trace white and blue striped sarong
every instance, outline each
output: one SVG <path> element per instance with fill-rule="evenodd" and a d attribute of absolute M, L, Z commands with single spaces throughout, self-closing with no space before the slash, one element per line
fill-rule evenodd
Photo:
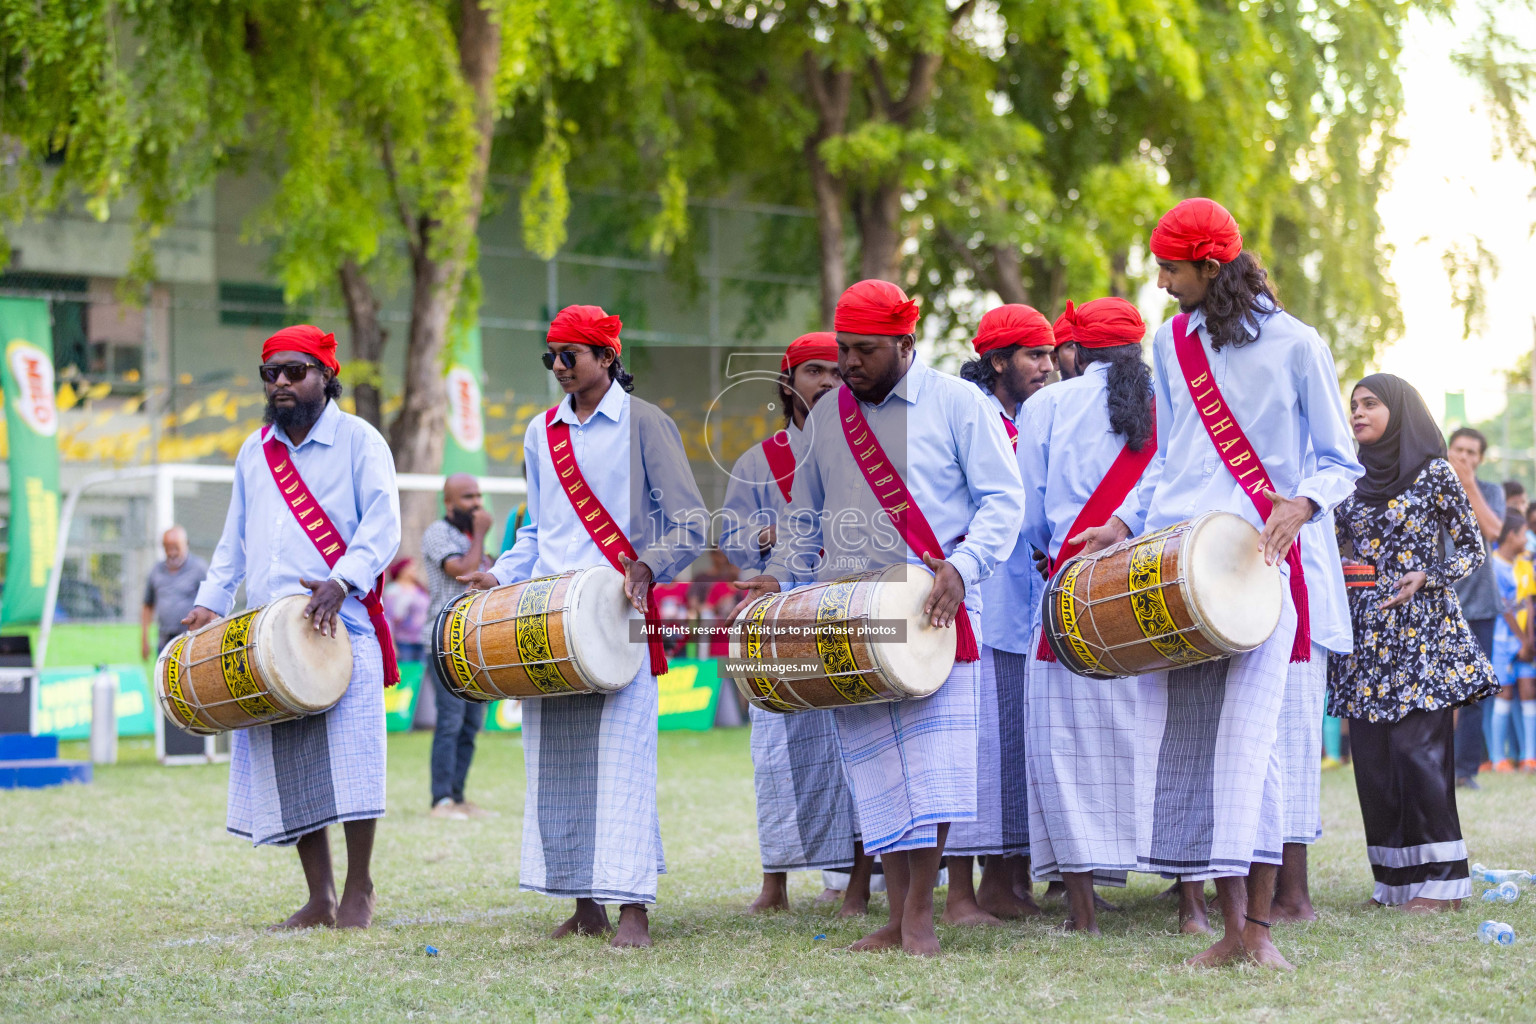
<path fill-rule="evenodd" d="M 1029 737 L 1028 758 L 1031 870 L 1036 881 L 1059 881 L 1062 873 L 1092 873 L 1094 885 L 1125 886 L 1128 872 L 1137 866 L 1136 744 L 1138 679 L 1100 679 L 1077 676 L 1058 661 L 1041 661 L 1031 656 L 1029 670 Z"/>
<path fill-rule="evenodd" d="M 839 743 L 853 797 L 865 852 L 874 855 L 936 846 L 938 825 L 974 821 L 977 807 L 977 734 L 979 663 L 956 663 L 940 689 L 924 699 L 835 709 Z"/>
<path fill-rule="evenodd" d="M 326 712 L 286 722 L 238 730 L 232 735 L 226 830 L 257 845 L 292 845 L 305 835 L 334 823 L 382 817 L 385 813 L 386 747 L 383 670 L 379 644 L 371 632 L 348 631 L 353 653 L 353 676 L 341 700 Z"/>
<path fill-rule="evenodd" d="M 665 872 L 656 799 L 659 690 L 647 655 L 635 679 L 618 693 L 534 699 L 523 701 L 523 742 L 527 778 L 519 888 L 556 897 L 587 898 L 608 904 L 647 904 L 656 902 L 658 875 Z"/>
<path fill-rule="evenodd" d="M 768 712 L 753 706 L 749 709 L 759 843 L 764 873 L 847 868 L 854 863 L 857 834 L 851 794 L 845 778 L 832 710 L 813 710 L 787 714 Z"/>
<path fill-rule="evenodd" d="M 1328 650 L 1313 642 L 1310 662 L 1289 664 L 1287 680 L 1280 718 L 1277 743 L 1284 782 L 1283 843 L 1313 844 L 1321 837 L 1320 794 L 1321 772 L 1321 731 L 1327 687 Z"/>
<path fill-rule="evenodd" d="M 1252 863 L 1280 864 L 1282 851 L 1283 777 L 1276 740 L 1296 619 L 1287 586 L 1279 625 L 1266 643 L 1244 655 L 1138 676 L 1137 764 L 1138 870 L 1191 881 L 1248 874 Z"/>
<path fill-rule="evenodd" d="M 977 749 L 977 813 L 974 821 L 956 823 L 951 827 L 945 849 L 946 856 L 1026 856 L 1030 854 L 1030 828 L 1026 776 L 1028 714 L 1027 675 L 1028 655 L 999 650 L 983 644 L 979 669 Z"/>

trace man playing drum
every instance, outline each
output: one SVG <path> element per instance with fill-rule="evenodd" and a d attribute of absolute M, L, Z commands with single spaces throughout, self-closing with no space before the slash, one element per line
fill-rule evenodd
<path fill-rule="evenodd" d="M 949 883 L 943 921 L 950 924 L 987 924 L 1040 913 L 1038 907 L 1028 895 L 1029 816 L 1026 792 L 1027 666 L 1033 614 L 1038 608 L 1042 581 L 1029 544 L 1020 543 L 981 586 L 983 612 L 978 717 L 978 804 L 976 821 L 952 825 L 946 846 Z M 1055 335 L 1044 315 L 1026 305 L 1008 303 L 983 315 L 972 343 L 978 358 L 962 365 L 959 376 L 976 384 L 1014 444 L 1018 440 L 1016 423 L 1026 400 L 1042 389 L 1053 367 Z M 979 891 L 972 884 L 972 857 L 986 857 Z M 1014 866 L 1019 866 L 1025 898 L 1015 895 Z"/>
<path fill-rule="evenodd" d="M 1093 885 L 1122 886 L 1137 863 L 1135 747 L 1136 699 L 1132 680 L 1081 677 L 1060 663 L 1037 631 L 1031 637 L 1036 656 L 1029 666 L 1028 770 L 1030 837 L 1036 877 L 1065 882 L 1069 911 L 1066 929 L 1098 934 Z M 1078 346 L 1083 374 L 1052 387 L 1025 405 L 1019 423 L 1018 452 L 1026 509 L 1022 546 L 1048 551 L 1053 572 L 1079 551 L 1067 538 L 1099 524 L 1131 493 L 1156 451 L 1150 372 L 1140 355 L 1146 328 L 1136 308 L 1122 298 L 1097 299 L 1064 314 Z M 1013 612 L 1021 625 L 1038 606 Z"/>
<path fill-rule="evenodd" d="M 1284 564 L 1288 583 L 1278 626 L 1267 642 L 1247 654 L 1140 676 L 1138 691 L 1138 868 L 1197 882 L 1215 878 L 1225 925 L 1225 936 L 1191 962 L 1213 966 L 1247 956 L 1265 966 L 1290 969 L 1268 934 L 1282 841 L 1282 778 L 1275 738 L 1290 660 L 1305 661 L 1311 654 L 1305 583 L 1296 542 L 1300 529 L 1345 498 L 1361 472 L 1342 410 L 1333 358 L 1316 332 L 1282 310 L 1255 255 L 1244 250 L 1237 224 L 1222 207 L 1206 198 L 1183 201 L 1160 220 L 1149 241 L 1159 266 L 1159 285 L 1179 303 L 1181 313 L 1157 330 L 1153 350 L 1158 450 L 1139 487 L 1106 524 L 1078 535 L 1089 551 L 1217 509 L 1242 516 L 1261 529 L 1260 547 L 1268 564 Z M 1316 461 L 1307 471 L 1309 445 Z"/>
<path fill-rule="evenodd" d="M 932 627 L 956 626 L 958 660 L 938 692 L 919 700 L 836 708 L 838 736 L 866 851 L 882 857 L 890 902 L 890 922 L 853 945 L 857 951 L 901 947 L 911 953 L 934 955 L 940 950 L 933 922 L 932 894 L 950 822 L 973 820 L 976 813 L 976 747 L 980 582 L 1011 552 L 1022 520 L 1021 488 L 1015 458 L 999 417 L 974 386 L 925 366 L 914 353 L 917 304 L 890 282 L 866 279 L 843 293 L 834 314 L 844 387 L 814 408 L 808 421 L 812 435 L 767 571 L 742 585 L 754 597 L 779 591 L 782 585 L 832 580 L 893 565 L 925 565 L 936 577 L 922 612 Z"/>
<path fill-rule="evenodd" d="M 559 405 L 529 422 L 524 445 L 527 515 L 514 544 L 489 570 L 459 577 L 476 591 L 608 563 L 625 574 L 625 594 L 651 625 L 659 625 L 651 588 L 686 568 L 705 546 L 708 518 L 674 422 L 655 406 L 630 395 L 634 380 L 619 361 L 621 320 L 592 305 L 562 309 L 550 325 L 543 360 L 566 395 Z M 647 906 L 656 900 L 658 874 L 665 871 L 656 805 L 658 676 L 666 671 L 658 633 L 651 632 L 647 655 L 632 683 L 610 695 L 586 694 L 523 701 L 526 790 L 520 877 L 521 889 L 576 900 L 575 911 L 550 937 L 613 932 L 606 905 L 621 905 L 614 946 L 650 946 Z M 614 645 L 632 642 L 630 636 L 613 636 Z"/>
<path fill-rule="evenodd" d="M 382 435 L 364 420 L 341 411 L 334 400 L 341 394 L 334 336 L 308 324 L 284 328 L 263 343 L 261 373 L 267 399 L 265 428 L 249 436 L 238 453 L 230 509 L 206 579 L 183 625 L 195 630 L 229 613 L 243 577 L 249 608 L 308 590 L 313 595 L 304 611 L 316 629 L 334 635 L 339 627 L 349 635 L 354 659 L 351 682 L 338 704 L 322 714 L 237 731 L 232 738 L 227 830 L 256 844 L 296 845 L 308 887 L 308 901 L 279 927 L 369 927 L 375 903 L 370 867 L 376 820 L 384 814 L 386 753 L 383 687 L 398 681 L 393 645 L 376 591 L 377 579 L 394 556 L 400 539 L 399 501 L 392 454 Z M 349 863 L 341 900 L 336 898 L 326 826 L 343 822 Z"/>
<path fill-rule="evenodd" d="M 872 860 L 858 843 L 851 796 L 844 776 L 832 710 L 820 709 L 786 715 L 749 707 L 759 840 L 763 867 L 762 891 L 749 910 L 788 909 L 787 872 L 793 870 L 845 870 L 854 865 L 841 912 L 845 917 L 866 911 Z M 788 505 L 795 471 L 809 442 L 804 424 L 812 406 L 839 386 L 837 341 L 831 332 L 813 332 L 793 341 L 782 358 L 778 390 L 785 421 L 784 429 L 746 451 L 733 465 L 724 500 L 725 516 L 719 544 L 731 562 L 744 571 L 761 572 L 774 545 L 779 516 Z"/>

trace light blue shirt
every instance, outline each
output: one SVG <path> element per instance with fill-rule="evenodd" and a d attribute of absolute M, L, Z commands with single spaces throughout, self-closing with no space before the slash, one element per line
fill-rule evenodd
<path fill-rule="evenodd" d="M 776 524 L 788 505 L 765 455 L 762 443 L 753 445 L 739 457 L 732 467 L 724 499 L 718 544 L 730 562 L 745 572 L 760 574 L 767 563 L 757 539 L 762 529 Z M 807 432 L 792 422 L 785 429 L 797 467 L 809 446 Z M 827 394 L 835 400 L 835 392 Z"/>
<path fill-rule="evenodd" d="M 1348 654 L 1353 652 L 1353 626 L 1349 611 L 1340 555 L 1337 542 L 1333 512 L 1329 509 L 1322 518 L 1304 524 L 1300 534 L 1303 571 L 1308 596 L 1310 637 L 1314 643 L 1333 653 Z"/>
<path fill-rule="evenodd" d="M 570 425 L 570 438 L 577 465 L 597 499 L 621 528 L 658 581 L 670 580 L 689 565 L 705 547 L 710 519 L 693 477 L 677 426 L 657 406 L 633 397 L 613 383 L 585 424 L 578 421 L 569 394 L 559 404 L 556 419 Z M 546 427 L 542 413 L 529 422 L 524 443 L 527 515 L 511 549 L 503 553 L 490 570 L 502 585 L 609 563 L 588 532 L 559 481 L 549 457 Z"/>
<path fill-rule="evenodd" d="M 281 429 L 275 436 L 288 448 L 297 471 L 348 547 L 331 569 L 279 491 L 263 452 L 261 430 L 248 436 L 237 455 L 232 495 L 224 529 L 195 603 L 224 616 L 230 614 L 241 579 L 246 581 L 247 607 L 256 608 L 284 596 L 310 593 L 299 580 L 336 579 L 349 585 L 350 593 L 339 613 L 350 632 L 371 633 L 373 629 L 359 597 L 370 589 L 397 553 L 401 531 L 398 489 L 391 450 L 378 431 L 361 418 L 345 413 L 330 401 L 301 444 L 295 447 Z"/>
<path fill-rule="evenodd" d="M 994 573 L 980 584 L 982 599 L 982 635 L 987 646 L 1012 653 L 1027 654 L 1034 624 L 1037 617 L 1044 582 L 1035 566 L 1031 546 L 1021 541 L 1017 543 L 1010 555 L 996 566 Z M 1017 424 L 1018 408 L 1011 416 L 994 393 L 982 391 L 999 422 L 1005 417 L 1011 423 Z M 1045 389 L 1041 389 L 1029 400 L 1034 402 Z M 1029 492 L 1028 480 L 1025 476 L 1025 493 Z M 1026 515 L 1029 502 L 1025 497 Z"/>
<path fill-rule="evenodd" d="M 1283 311 L 1261 314 L 1258 338 L 1244 345 L 1212 351 L 1203 308 L 1190 315 L 1189 330 L 1197 331 L 1216 383 L 1228 408 L 1262 462 L 1276 492 L 1286 497 L 1309 497 L 1318 507 L 1314 523 L 1352 492 L 1355 480 L 1363 474 L 1339 396 L 1337 373 L 1331 353 L 1314 330 Z M 1263 526 L 1257 509 L 1218 454 L 1200 418 L 1174 352 L 1171 320 L 1157 330 L 1152 347 L 1159 450 L 1138 487 L 1115 514 L 1137 535 L 1154 531 L 1208 511 L 1219 510 L 1241 515 L 1256 527 Z M 1308 465 L 1309 447 L 1316 460 Z"/>
<path fill-rule="evenodd" d="M 983 601 L 978 585 L 1013 551 L 1023 516 L 1023 492 L 1011 446 L 994 407 L 973 384 L 929 368 L 914 354 L 907 372 L 879 405 L 860 402 L 858 407 L 932 529 L 945 555 L 964 580 L 968 610 L 980 614 Z M 807 421 L 811 437 L 807 455 L 795 477 L 792 500 L 765 572 L 786 584 L 833 580 L 903 562 L 922 564 L 881 507 L 849 447 L 840 419 L 838 394 L 830 394 L 814 406 Z"/>

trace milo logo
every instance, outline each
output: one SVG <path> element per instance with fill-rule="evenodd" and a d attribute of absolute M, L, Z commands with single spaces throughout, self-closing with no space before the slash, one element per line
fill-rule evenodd
<path fill-rule="evenodd" d="M 10 342 L 6 350 L 6 360 L 16 385 L 16 393 L 12 402 L 22 419 L 39 436 L 50 437 L 57 433 L 58 421 L 54 390 L 54 370 L 50 356 L 34 343 L 18 339 Z"/>

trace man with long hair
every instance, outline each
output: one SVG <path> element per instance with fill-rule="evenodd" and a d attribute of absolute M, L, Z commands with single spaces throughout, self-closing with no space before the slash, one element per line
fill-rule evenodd
<path fill-rule="evenodd" d="M 1159 449 L 1137 489 L 1105 524 L 1079 535 L 1088 551 L 1218 510 L 1243 516 L 1259 530 L 1262 555 L 1288 578 L 1280 621 L 1270 641 L 1243 655 L 1140 676 L 1138 690 L 1138 868 L 1197 882 L 1215 878 L 1225 926 L 1224 936 L 1192 962 L 1212 966 L 1245 957 L 1282 970 L 1291 967 L 1271 941 L 1269 916 L 1282 854 L 1282 775 L 1275 743 L 1290 661 L 1307 661 L 1313 655 L 1302 564 L 1296 542 L 1302 527 L 1345 499 L 1361 471 L 1340 402 L 1333 356 L 1316 332 L 1282 310 L 1256 255 L 1244 250 L 1238 224 L 1218 203 L 1200 197 L 1182 202 L 1160 220 L 1149 241 L 1163 287 L 1181 311 L 1155 334 L 1153 353 Z"/>
<path fill-rule="evenodd" d="M 332 635 L 343 628 L 350 638 L 353 662 L 352 680 L 340 702 L 322 714 L 237 731 L 232 736 L 227 831 L 258 845 L 295 845 L 308 886 L 308 902 L 278 927 L 369 927 L 375 900 L 370 868 L 377 819 L 385 814 L 385 750 L 384 687 L 398 681 L 393 644 L 376 590 L 378 578 L 394 557 L 401 535 L 399 500 L 392 453 L 377 429 L 335 404 L 342 392 L 334 335 L 307 324 L 282 328 L 264 343 L 259 371 L 267 397 L 264 428 L 247 437 L 236 459 L 234 488 L 222 535 L 185 626 L 195 630 L 230 612 L 241 580 L 245 581 L 247 606 L 254 609 L 291 594 L 311 594 L 305 613 L 316 629 Z M 347 876 L 339 902 L 336 895 L 326 826 L 342 823 L 347 847 Z"/>
<path fill-rule="evenodd" d="M 629 395 L 634 380 L 621 364 L 621 320 L 596 306 L 569 306 L 551 321 L 542 360 L 566 395 L 556 407 L 530 420 L 524 443 L 527 514 L 514 543 L 489 570 L 459 577 L 475 590 L 607 564 L 623 571 L 625 595 L 653 628 L 660 625 L 651 588 L 687 568 L 705 545 L 708 519 L 674 421 L 654 405 Z M 574 912 L 550 937 L 611 934 L 614 947 L 650 946 L 647 905 L 655 902 L 658 874 L 665 870 L 656 805 L 658 676 L 666 671 L 659 635 L 652 631 L 642 665 L 630 685 L 609 695 L 585 694 L 523 701 L 523 745 L 526 768 L 526 794 L 519 885 L 524 890 L 575 899 Z M 621 906 L 616 931 L 606 907 Z"/>
<path fill-rule="evenodd" d="M 762 890 L 749 909 L 751 913 L 788 908 L 787 879 L 790 870 L 852 870 L 840 913 L 845 917 L 865 912 L 873 863 L 858 842 L 851 796 L 843 772 L 832 710 L 809 710 L 790 715 L 767 712 L 753 706 L 749 709 L 759 842 L 763 873 Z M 792 341 L 782 358 L 777 389 L 785 427 L 741 455 L 732 468 L 724 500 L 724 523 L 719 542 L 722 551 L 739 570 L 762 572 L 776 543 L 779 518 L 789 504 L 796 470 L 811 440 L 805 426 L 811 409 L 840 386 L 836 338 L 831 332 L 811 332 Z"/>

